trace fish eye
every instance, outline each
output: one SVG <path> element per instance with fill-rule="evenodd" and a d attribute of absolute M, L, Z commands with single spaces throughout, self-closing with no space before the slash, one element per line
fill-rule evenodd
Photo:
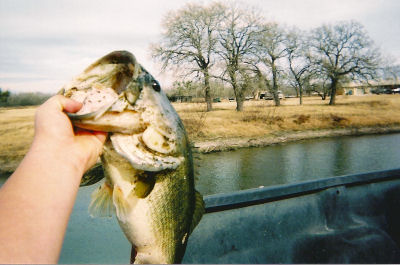
<path fill-rule="evenodd" d="M 153 89 L 157 92 L 159 92 L 161 89 L 160 85 L 157 80 L 154 80 L 152 84 Z"/>

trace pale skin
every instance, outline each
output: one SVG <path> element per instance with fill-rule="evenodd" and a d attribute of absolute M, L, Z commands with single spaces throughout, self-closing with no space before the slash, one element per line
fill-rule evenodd
<path fill-rule="evenodd" d="M 74 129 L 65 112 L 76 112 L 81 108 L 82 104 L 59 95 L 51 98 L 38 108 L 35 117 L 35 134 L 33 142 L 23 161 L 0 189 L 0 263 L 57 263 L 60 253 L 64 236 L 68 222 L 75 200 L 81 178 L 85 171 L 95 164 L 100 154 L 107 135 L 102 132 L 93 132 Z"/>

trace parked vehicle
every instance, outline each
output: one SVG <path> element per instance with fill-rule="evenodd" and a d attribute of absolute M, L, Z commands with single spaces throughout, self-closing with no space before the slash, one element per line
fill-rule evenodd
<path fill-rule="evenodd" d="M 388 88 L 378 88 L 371 90 L 372 95 L 373 94 L 378 94 L 376 95 L 383 94 L 390 94 L 394 93 L 392 91 L 392 89 Z"/>
<path fill-rule="evenodd" d="M 264 96 L 263 99 L 266 100 L 273 100 L 273 96 L 271 95 L 266 95 L 268 96 Z"/>
<path fill-rule="evenodd" d="M 269 100 L 273 100 L 273 94 L 271 93 L 261 93 L 260 95 L 260 99 Z M 278 98 L 281 99 L 285 99 L 285 96 L 282 91 L 278 90 L 280 91 L 277 91 L 278 95 Z"/>

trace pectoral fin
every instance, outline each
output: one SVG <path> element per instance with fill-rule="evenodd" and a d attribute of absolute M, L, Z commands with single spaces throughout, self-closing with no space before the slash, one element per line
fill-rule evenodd
<path fill-rule="evenodd" d="M 133 195 L 139 198 L 145 198 L 152 190 L 155 184 L 155 182 L 156 180 L 154 175 L 152 174 L 148 174 L 147 176 L 143 177 L 139 175 L 137 178 L 136 182 L 135 180 L 135 185 L 132 191 L 132 195 Z"/>
<path fill-rule="evenodd" d="M 117 185 L 114 185 L 113 196 L 113 203 L 115 207 L 117 216 L 120 221 L 124 223 L 127 221 L 127 218 L 130 207 L 128 202 L 124 196 L 122 189 Z"/>
<path fill-rule="evenodd" d="M 96 190 L 92 193 L 92 200 L 89 207 L 89 212 L 92 217 L 111 217 L 114 210 L 113 201 L 113 190 L 109 183 L 105 182 Z"/>

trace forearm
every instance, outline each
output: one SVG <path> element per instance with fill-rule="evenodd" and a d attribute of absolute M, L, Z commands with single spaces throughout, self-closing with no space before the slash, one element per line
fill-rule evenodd
<path fill-rule="evenodd" d="M 55 144 L 34 143 L 30 150 L 16 171 L 3 186 L 0 193 L 0 263 L 16 262 L 21 263 L 56 263 L 61 249 L 62 243 L 70 213 L 71 213 L 82 174 L 84 169 L 83 162 L 67 149 L 59 147 Z"/>
<path fill-rule="evenodd" d="M 30 150 L 14 173 L 6 182 L 0 190 L 0 263 L 57 263 L 69 217 L 73 207 L 82 174 L 95 163 L 101 152 L 103 144 L 106 139 L 107 133 L 91 132 L 79 130 L 74 131 L 72 125 L 65 112 L 77 112 L 83 104 L 61 96 L 54 96 L 48 100 L 37 109 L 35 117 L 35 138 Z"/>

